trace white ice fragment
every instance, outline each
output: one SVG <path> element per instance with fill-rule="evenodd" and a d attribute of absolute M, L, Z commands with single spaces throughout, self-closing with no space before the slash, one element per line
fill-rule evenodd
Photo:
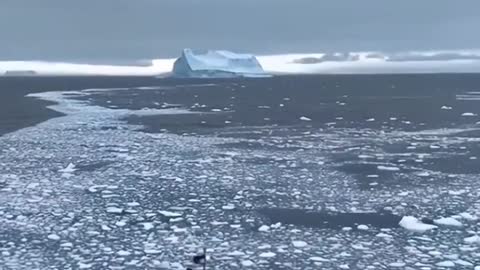
<path fill-rule="evenodd" d="M 80 262 L 78 262 L 77 267 L 78 265 L 78 269 L 89 269 L 93 267 L 93 264 L 89 264 Z"/>
<path fill-rule="evenodd" d="M 299 118 L 301 119 L 299 120 L 305 121 L 309 121 L 313 120 L 307 117 L 303 116 Z"/>
<path fill-rule="evenodd" d="M 384 238 L 392 238 L 392 236 L 388 234 L 384 233 L 379 233 L 375 236 L 377 237 Z"/>
<path fill-rule="evenodd" d="M 255 265 L 251 260 L 245 260 L 241 262 L 241 265 L 244 267 L 251 267 Z"/>
<path fill-rule="evenodd" d="M 259 227 L 258 230 L 258 231 L 263 232 L 268 232 L 270 229 L 270 227 L 266 225 L 263 225 Z"/>
<path fill-rule="evenodd" d="M 453 218 L 449 217 L 450 218 L 442 218 L 434 220 L 434 223 L 438 225 L 449 226 L 460 227 L 464 225 L 459 221 Z"/>
<path fill-rule="evenodd" d="M 438 263 L 437 262 L 436 266 L 443 267 L 455 267 L 455 263 L 451 261 L 443 261 Z"/>
<path fill-rule="evenodd" d="M 140 206 L 141 205 L 137 202 L 130 202 L 126 204 L 129 206 L 132 207 Z"/>
<path fill-rule="evenodd" d="M 423 223 L 416 218 L 412 216 L 404 216 L 399 223 L 400 226 L 410 231 L 419 233 L 423 233 L 429 230 L 431 230 L 437 228 L 437 226 Z"/>
<path fill-rule="evenodd" d="M 309 260 L 317 262 L 331 262 L 329 261 L 331 260 L 327 259 L 321 257 L 315 256 L 314 257 L 310 257 Z"/>
<path fill-rule="evenodd" d="M 168 211 L 159 211 L 160 214 L 166 217 L 181 217 L 182 215 L 182 214 L 174 212 Z"/>
<path fill-rule="evenodd" d="M 347 264 L 341 264 L 340 266 L 339 264 L 339 269 L 350 269 L 349 265 Z"/>
<path fill-rule="evenodd" d="M 263 244 L 265 245 L 258 246 L 258 249 L 270 249 L 271 247 L 271 245 L 267 244 Z"/>
<path fill-rule="evenodd" d="M 370 228 L 366 225 L 362 224 L 360 225 L 358 225 L 357 228 L 359 230 L 367 230 Z"/>
<path fill-rule="evenodd" d="M 389 266 L 391 267 L 402 268 L 407 265 L 403 262 L 393 262 L 395 263 L 390 263 Z"/>
<path fill-rule="evenodd" d="M 222 206 L 222 209 L 225 210 L 231 210 L 235 209 L 235 206 L 232 204 L 229 204 Z"/>
<path fill-rule="evenodd" d="M 465 112 L 467 113 L 463 113 L 462 116 L 470 117 L 472 116 L 476 116 L 478 115 L 470 112 Z"/>
<path fill-rule="evenodd" d="M 244 252 L 238 251 L 232 251 L 234 252 L 230 252 L 226 255 L 231 256 L 244 256 L 245 254 Z"/>
<path fill-rule="evenodd" d="M 474 266 L 473 265 L 472 263 L 461 259 L 458 259 L 454 261 L 454 263 L 460 265 L 470 267 Z"/>
<path fill-rule="evenodd" d="M 260 254 L 259 253 L 259 257 L 264 258 L 271 258 L 276 256 L 276 254 L 272 252 L 264 252 Z"/>
<path fill-rule="evenodd" d="M 464 239 L 465 243 L 470 244 L 480 244 L 480 236 L 476 235 L 472 236 L 469 237 L 465 238 Z"/>
<path fill-rule="evenodd" d="M 478 218 L 477 217 L 465 212 L 463 213 L 458 214 L 464 219 L 468 220 L 469 221 L 476 221 Z"/>
<path fill-rule="evenodd" d="M 377 169 L 383 171 L 400 171 L 400 168 L 392 166 L 384 166 L 381 165 L 377 166 Z"/>
<path fill-rule="evenodd" d="M 46 237 L 51 240 L 57 241 L 61 239 L 60 236 L 59 236 L 56 234 L 51 234 Z"/>
<path fill-rule="evenodd" d="M 375 120 L 375 118 L 370 118 L 365 121 L 370 122 L 376 121 Z"/>
<path fill-rule="evenodd" d="M 274 229 L 277 229 L 281 227 L 282 225 L 279 221 L 278 223 L 272 224 L 270 227 Z"/>
<path fill-rule="evenodd" d="M 154 228 L 155 227 L 153 223 L 149 222 L 146 222 L 142 223 L 144 230 L 150 230 Z"/>
<path fill-rule="evenodd" d="M 107 207 L 106 211 L 107 213 L 118 214 L 122 214 L 124 210 L 122 208 L 114 207 Z"/>
<path fill-rule="evenodd" d="M 309 245 L 307 244 L 309 243 L 302 241 L 298 241 L 299 240 L 295 241 L 292 241 L 293 246 L 297 248 L 303 248 Z"/>
<path fill-rule="evenodd" d="M 442 106 L 441 109 L 446 110 L 450 110 L 453 108 L 449 106 Z"/>
<path fill-rule="evenodd" d="M 63 169 L 60 169 L 59 172 L 66 173 L 72 173 L 76 171 L 77 170 L 75 165 L 71 163 L 69 163 L 67 167 Z"/>
<path fill-rule="evenodd" d="M 131 252 L 123 250 L 120 251 L 119 252 L 118 250 L 117 255 L 122 256 L 127 256 L 131 255 Z"/>
<path fill-rule="evenodd" d="M 125 226 L 127 223 L 126 221 L 122 220 L 118 221 L 115 223 L 116 226 L 121 227 Z"/>
<path fill-rule="evenodd" d="M 162 252 L 161 250 L 153 249 L 147 248 L 149 249 L 144 249 L 144 252 L 147 254 L 155 255 L 156 254 L 161 254 Z"/>

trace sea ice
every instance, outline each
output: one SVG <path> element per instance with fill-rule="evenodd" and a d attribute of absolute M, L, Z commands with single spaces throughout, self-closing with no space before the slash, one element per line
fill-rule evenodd
<path fill-rule="evenodd" d="M 450 218 L 442 218 L 434 220 L 434 223 L 438 225 L 450 226 L 461 227 L 463 224 L 459 221 L 453 218 L 449 217 Z"/>
<path fill-rule="evenodd" d="M 416 232 L 419 233 L 423 233 L 429 230 L 431 230 L 437 228 L 437 226 L 423 223 L 416 218 L 412 216 L 404 216 L 399 223 L 400 226 L 410 231 Z"/>

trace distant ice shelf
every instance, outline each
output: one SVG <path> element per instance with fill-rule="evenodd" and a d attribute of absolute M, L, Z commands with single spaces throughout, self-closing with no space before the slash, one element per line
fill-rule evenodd
<path fill-rule="evenodd" d="M 268 76 L 255 56 L 248 54 L 239 54 L 228 51 L 220 50 L 200 50 L 184 49 L 180 58 L 176 60 L 173 67 L 172 74 L 177 77 L 210 78 L 249 77 L 263 77 Z"/>

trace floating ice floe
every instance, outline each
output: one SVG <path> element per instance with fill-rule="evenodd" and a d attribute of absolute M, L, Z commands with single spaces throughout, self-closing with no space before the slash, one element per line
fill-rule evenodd
<path fill-rule="evenodd" d="M 455 267 L 455 263 L 451 261 L 443 261 L 438 263 L 437 262 L 436 266 L 443 267 L 452 268 L 450 267 Z"/>
<path fill-rule="evenodd" d="M 276 254 L 272 252 L 264 252 L 260 254 L 259 253 L 259 257 L 264 258 L 271 258 L 276 256 Z"/>
<path fill-rule="evenodd" d="M 107 207 L 106 211 L 107 213 L 118 214 L 122 214 L 124 211 L 124 209 L 116 207 Z"/>
<path fill-rule="evenodd" d="M 258 231 L 263 232 L 268 232 L 270 229 L 270 227 L 266 225 L 263 225 L 259 227 L 258 230 Z"/>
<path fill-rule="evenodd" d="M 168 211 L 158 211 L 160 214 L 166 217 L 181 217 L 182 215 L 182 214 L 174 212 Z"/>
<path fill-rule="evenodd" d="M 392 166 L 386 166 L 381 165 L 377 166 L 377 169 L 383 171 L 400 171 L 400 168 Z"/>
<path fill-rule="evenodd" d="M 60 236 L 59 236 L 56 234 L 51 234 L 46 237 L 51 240 L 57 241 L 61 239 Z"/>
<path fill-rule="evenodd" d="M 442 218 L 434 220 L 434 223 L 438 225 L 448 226 L 461 227 L 464 225 L 459 221 L 453 218 L 449 217 L 447 218 Z"/>
<path fill-rule="evenodd" d="M 304 241 L 300 241 L 296 240 L 298 241 L 292 241 L 293 246 L 297 248 L 302 248 L 308 246 L 308 243 Z"/>
<path fill-rule="evenodd" d="M 465 112 L 467 113 L 463 113 L 462 116 L 468 117 L 477 116 L 477 114 L 469 112 Z"/>
<path fill-rule="evenodd" d="M 465 238 L 464 237 L 464 242 L 468 244 L 480 244 L 480 236 L 476 235 L 472 236 L 469 237 Z"/>
<path fill-rule="evenodd" d="M 390 267 L 394 267 L 398 268 L 402 267 L 402 268 L 406 266 L 406 263 L 402 262 L 393 262 L 395 263 L 390 263 L 389 265 Z"/>
<path fill-rule="evenodd" d="M 438 227 L 430 224 L 426 224 L 420 221 L 416 218 L 412 216 L 404 216 L 399 223 L 399 225 L 405 229 L 410 231 L 419 233 L 423 233 L 429 230 L 435 229 Z"/>
<path fill-rule="evenodd" d="M 76 171 L 77 170 L 75 165 L 71 163 L 69 163 L 67 167 L 63 169 L 60 169 L 59 172 L 66 173 L 72 173 Z"/>
<path fill-rule="evenodd" d="M 313 119 L 303 116 L 299 118 L 301 119 L 299 120 L 306 121 L 310 121 Z"/>
<path fill-rule="evenodd" d="M 469 221 L 475 221 L 479 219 L 477 217 L 465 212 L 463 213 L 458 214 L 464 219 L 468 220 Z"/>
<path fill-rule="evenodd" d="M 369 227 L 367 225 L 361 224 L 362 225 L 358 225 L 357 228 L 359 230 L 369 230 Z"/>

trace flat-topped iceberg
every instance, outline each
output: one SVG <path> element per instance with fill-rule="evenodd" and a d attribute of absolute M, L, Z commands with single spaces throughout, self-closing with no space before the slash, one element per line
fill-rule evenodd
<path fill-rule="evenodd" d="M 184 49 L 180 58 L 175 61 L 173 68 L 173 75 L 179 77 L 192 77 L 196 78 L 207 77 L 251 77 L 268 76 L 265 72 L 255 56 L 248 54 L 239 54 L 228 51 L 220 50 L 200 50 Z"/>

